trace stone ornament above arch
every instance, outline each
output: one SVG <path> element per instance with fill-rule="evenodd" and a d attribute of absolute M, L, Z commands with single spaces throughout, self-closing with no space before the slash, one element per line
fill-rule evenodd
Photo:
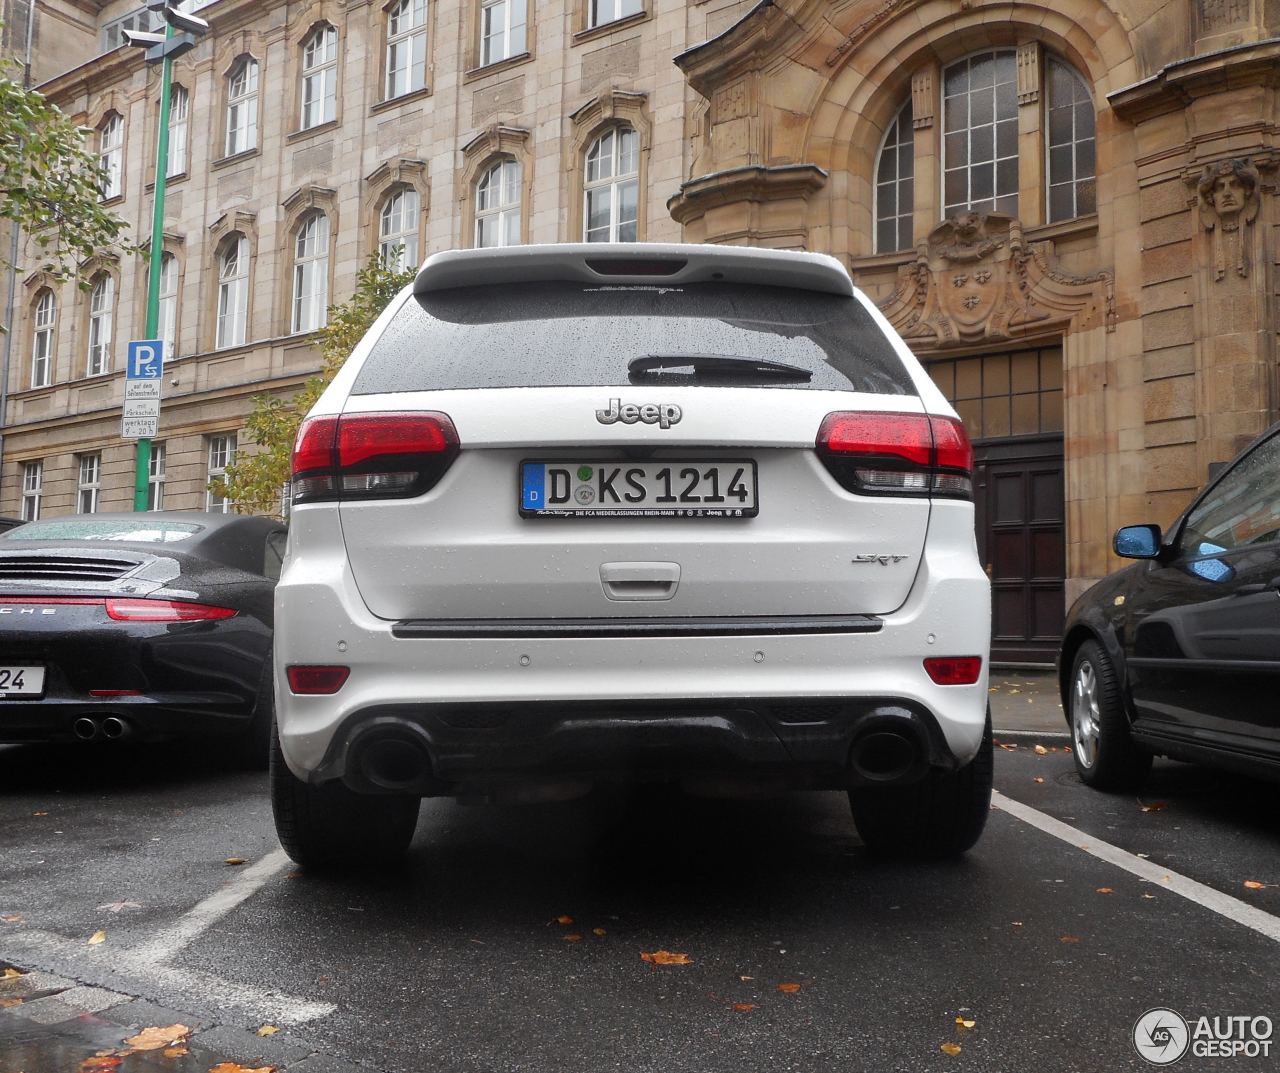
<path fill-rule="evenodd" d="M 95 101 L 92 109 L 88 114 L 84 124 L 97 133 L 111 113 L 117 114 L 126 125 L 126 134 L 128 126 L 129 101 L 118 88 L 113 88 Z"/>
<path fill-rule="evenodd" d="M 294 190 L 282 203 L 287 219 L 287 229 L 292 230 L 299 218 L 312 210 L 319 209 L 332 217 L 336 212 L 337 202 L 336 189 L 309 184 Z"/>
<path fill-rule="evenodd" d="M 234 209 L 218 217 L 208 228 L 214 249 L 219 248 L 227 237 L 234 233 L 244 234 L 255 248 L 257 243 L 257 213 L 238 209 Z"/>
<path fill-rule="evenodd" d="M 936 227 L 917 249 L 915 261 L 900 268 L 898 289 L 880 307 L 887 318 L 907 341 L 927 347 L 942 347 L 1035 336 L 1066 329 L 1083 331 L 1100 325 L 1112 333 L 1117 322 L 1113 275 L 1107 271 L 1081 277 L 1057 270 L 1052 241 L 1027 242 L 1020 222 L 1010 215 L 995 213 L 957 213 Z"/>
<path fill-rule="evenodd" d="M 218 40 L 215 46 L 214 68 L 218 76 L 223 79 L 228 78 L 237 64 L 246 57 L 251 58 L 261 66 L 265 57 L 266 49 L 261 33 L 252 29 L 242 28 Z"/>
<path fill-rule="evenodd" d="M 378 248 L 380 213 L 384 202 L 392 192 L 402 188 L 412 189 L 418 196 L 418 229 L 420 233 L 429 210 L 430 192 L 426 162 L 418 158 L 400 157 L 381 164 L 365 177 L 362 201 L 362 243 L 365 251 Z"/>
<path fill-rule="evenodd" d="M 650 143 L 651 126 L 647 109 L 647 94 L 642 92 L 611 89 L 590 100 L 571 114 L 575 155 L 579 155 L 603 128 L 614 123 L 625 122 L 635 128 L 640 135 L 642 153 L 646 151 Z"/>
<path fill-rule="evenodd" d="M 458 192 L 459 201 L 470 197 L 470 189 L 490 163 L 500 157 L 509 157 L 520 161 L 523 166 L 527 166 L 531 131 L 525 128 L 495 123 L 479 133 L 461 148 L 463 161 Z"/>
<path fill-rule="evenodd" d="M 343 23 L 343 6 L 334 0 L 313 0 L 313 2 L 295 10 L 288 19 L 286 26 L 286 35 L 291 44 L 299 44 L 306 39 L 315 28 L 322 24 L 328 24 L 341 31 Z"/>

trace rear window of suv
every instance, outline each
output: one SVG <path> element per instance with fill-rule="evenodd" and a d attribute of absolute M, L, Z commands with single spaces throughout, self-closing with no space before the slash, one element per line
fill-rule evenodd
<path fill-rule="evenodd" d="M 580 283 L 546 283 L 458 288 L 410 297 L 375 343 L 355 382 L 353 394 L 455 389 L 620 386 L 638 382 L 628 368 L 637 358 L 691 356 L 757 359 L 802 368 L 810 379 L 746 378 L 733 386 L 855 391 L 893 395 L 916 395 L 916 388 L 891 343 L 857 299 L 796 289 L 730 284 L 584 286 Z"/>

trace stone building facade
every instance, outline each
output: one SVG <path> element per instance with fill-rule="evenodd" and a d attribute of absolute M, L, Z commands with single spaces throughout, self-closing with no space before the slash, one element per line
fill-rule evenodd
<path fill-rule="evenodd" d="M 1040 660 L 1053 649 L 1065 602 L 1115 565 L 1108 536 L 1119 523 L 1172 520 L 1209 472 L 1276 418 L 1280 128 L 1280 3 L 1275 0 L 567 0 L 292 0 L 276 3 L 218 0 L 203 7 L 211 38 L 177 64 L 176 82 L 189 93 L 185 155 L 176 167 L 165 224 L 174 338 L 162 428 L 166 506 L 203 506 L 210 465 L 222 459 L 256 392 L 291 390 L 316 367 L 307 334 L 321 299 L 345 297 L 360 261 L 387 235 L 402 239 L 411 257 L 484 239 L 543 243 L 599 236 L 742 243 L 824 251 L 840 257 L 920 355 L 966 421 L 978 449 L 979 542 L 994 582 L 997 656 Z M 128 506 L 133 447 L 117 438 L 122 341 L 140 333 L 145 265 L 106 258 L 89 273 L 112 284 L 86 294 L 21 277 L 0 480 L 0 512 L 20 513 L 33 462 L 42 462 L 42 511 Z M 119 210 L 140 230 L 148 219 L 156 79 L 131 49 L 115 49 L 61 73 L 44 88 L 102 138 L 122 140 Z M 49 292 L 55 300 L 49 384 L 31 386 L 36 324 L 49 324 Z M 251 143 L 243 140 L 245 76 L 254 64 L 256 125 Z M 114 315 L 105 373 L 92 363 L 107 300 Z M 99 28 L 137 6 L 97 3 Z M 97 453 L 99 491 L 85 491 L 84 456 Z"/>

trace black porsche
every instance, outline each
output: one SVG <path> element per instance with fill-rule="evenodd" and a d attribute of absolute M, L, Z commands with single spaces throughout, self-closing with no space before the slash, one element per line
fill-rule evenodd
<path fill-rule="evenodd" d="M 268 518 L 192 512 L 72 515 L 33 522 L 0 534 L 0 742 L 102 742 L 132 737 L 143 741 L 203 735 L 230 737 L 244 762 L 266 765 L 273 707 L 271 656 L 274 588 L 280 572 L 287 530 L 280 522 Z"/>

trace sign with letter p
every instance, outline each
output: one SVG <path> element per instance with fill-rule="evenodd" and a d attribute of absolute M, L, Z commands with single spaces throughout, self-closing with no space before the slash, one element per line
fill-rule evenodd
<path fill-rule="evenodd" d="M 127 351 L 126 374 L 127 380 L 158 380 L 162 377 L 165 346 L 163 340 L 136 340 L 128 342 Z"/>

